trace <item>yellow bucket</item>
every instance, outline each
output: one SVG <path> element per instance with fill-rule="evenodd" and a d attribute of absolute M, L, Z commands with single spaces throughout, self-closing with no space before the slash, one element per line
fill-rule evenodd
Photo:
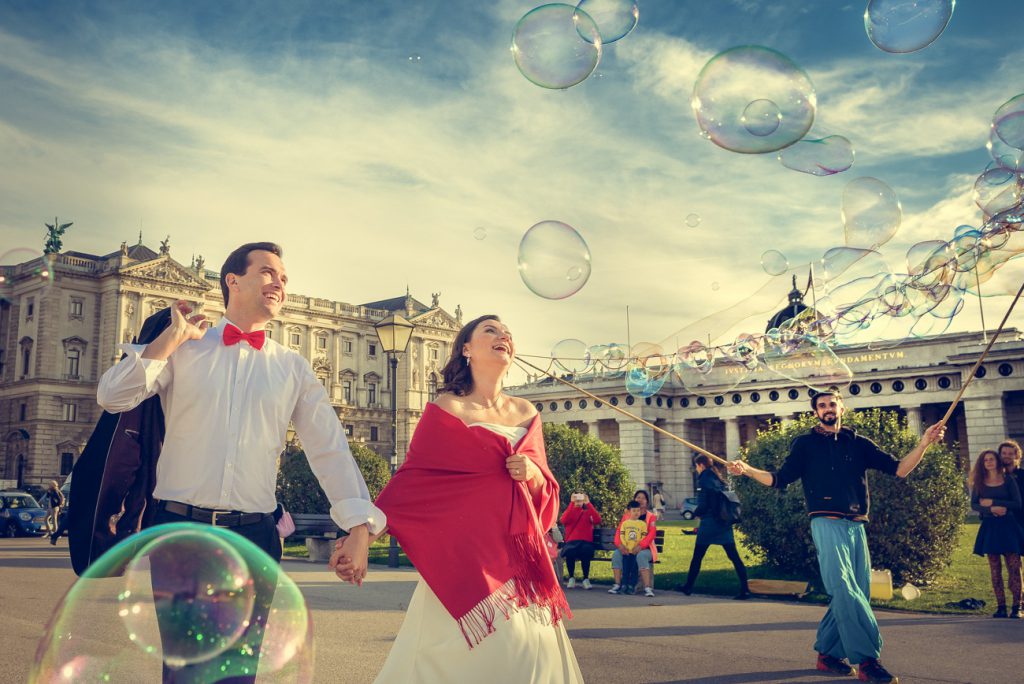
<path fill-rule="evenodd" d="M 870 598 L 880 600 L 889 600 L 893 598 L 892 577 L 891 571 L 887 570 L 871 570 Z"/>

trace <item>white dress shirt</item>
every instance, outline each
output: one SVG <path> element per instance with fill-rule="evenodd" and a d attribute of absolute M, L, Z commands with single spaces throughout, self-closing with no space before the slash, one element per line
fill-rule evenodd
<path fill-rule="evenodd" d="M 276 507 L 277 462 L 285 443 L 289 421 L 293 422 L 312 470 L 331 503 L 331 518 L 345 531 L 367 522 L 374 534 L 385 527 L 385 515 L 370 500 L 366 484 L 350 452 L 346 436 L 325 391 L 305 358 L 269 339 L 258 352 L 243 340 L 232 346 L 223 345 L 222 331 L 230 321 L 225 316 L 200 339 L 184 343 L 165 361 L 140 358 L 145 345 L 120 345 L 127 356 L 102 375 L 97 392 L 98 403 L 111 414 L 128 411 L 155 394 L 159 395 L 165 416 L 166 434 L 157 464 L 156 499 L 177 501 L 206 508 L 252 512 L 272 512 Z"/>

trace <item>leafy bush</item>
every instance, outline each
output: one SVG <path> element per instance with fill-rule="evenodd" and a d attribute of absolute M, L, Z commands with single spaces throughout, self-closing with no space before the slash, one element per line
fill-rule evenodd
<path fill-rule="evenodd" d="M 293 513 L 324 514 L 329 513 L 330 505 L 310 467 L 303 451 L 299 449 L 291 449 L 282 454 L 276 489 L 278 501 L 284 505 L 285 509 Z M 371 499 L 375 498 L 390 479 L 390 469 L 388 461 L 368 447 L 359 443 L 351 443 L 350 447 L 358 467 L 368 487 Z"/>
<path fill-rule="evenodd" d="M 586 492 L 602 517 L 604 526 L 616 525 L 627 503 L 631 499 L 634 489 L 633 481 L 621 460 L 619 451 L 593 436 L 586 435 L 566 425 L 554 424 L 544 424 L 545 446 L 550 469 L 560 485 L 560 514 L 569 504 L 571 494 L 575 491 Z"/>
<path fill-rule="evenodd" d="M 951 562 L 967 507 L 963 483 L 956 456 L 946 444 L 936 444 L 929 448 L 922 462 L 905 481 L 871 470 L 868 475 L 871 503 L 867 533 L 873 568 L 890 569 L 896 581 L 922 583 L 935 579 Z M 797 481 L 782 494 L 745 477 L 736 483 L 744 506 L 744 518 L 739 527 L 746 537 L 748 545 L 761 553 L 768 564 L 783 572 L 817 577 L 818 569 L 801 484 Z M 917 443 L 920 436 L 910 432 L 896 413 L 874 410 L 850 412 L 844 416 L 844 425 L 873 440 L 884 450 L 902 459 Z M 810 429 L 817 421 L 810 413 L 798 420 L 759 432 L 757 438 L 741 451 L 742 457 L 754 467 L 769 470 L 781 468 L 794 438 Z"/>

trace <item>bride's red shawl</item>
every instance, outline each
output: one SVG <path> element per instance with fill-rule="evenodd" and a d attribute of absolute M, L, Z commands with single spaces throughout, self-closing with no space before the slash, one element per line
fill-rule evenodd
<path fill-rule="evenodd" d="M 563 614 L 572 617 L 544 546 L 544 534 L 556 522 L 559 486 L 547 466 L 540 417 L 533 418 L 526 435 L 514 449 L 506 438 L 480 426 L 470 427 L 434 404 L 428 404 L 413 436 L 406 460 L 375 502 L 385 512 L 389 529 L 426 582 L 459 625 L 471 648 L 494 630 L 494 620 L 499 613 L 507 619 L 511 610 L 533 604 L 549 609 L 552 622 L 557 623 Z M 513 453 L 525 454 L 543 473 L 545 482 L 540 492 L 532 497 L 525 483 L 511 480 L 504 462 Z"/>

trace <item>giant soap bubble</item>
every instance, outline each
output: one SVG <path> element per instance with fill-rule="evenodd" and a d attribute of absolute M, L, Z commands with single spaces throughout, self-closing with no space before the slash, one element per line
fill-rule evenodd
<path fill-rule="evenodd" d="M 717 145 L 731 151 L 750 154 L 776 151 L 800 140 L 813 124 L 816 108 L 816 98 L 813 85 L 804 71 L 785 55 L 762 46 L 740 46 L 719 53 L 704 66 L 695 84 L 691 105 L 698 123 L 704 134 Z"/>
<path fill-rule="evenodd" d="M 955 6 L 955 0 L 869 0 L 864 16 L 864 23 L 867 34 L 872 43 L 881 50 L 892 53 L 905 53 L 914 52 L 928 46 L 944 31 L 950 20 Z"/>
<path fill-rule="evenodd" d="M 565 89 L 582 82 L 596 69 L 602 53 L 602 42 L 597 26 L 586 12 L 567 4 L 556 3 L 539 6 L 522 17 L 515 27 L 511 48 L 516 66 L 526 79 L 539 86 L 551 89 Z"/>
<path fill-rule="evenodd" d="M 29 681 L 34 684 L 57 682 L 119 682 L 160 681 L 162 667 L 189 681 L 208 682 L 255 675 L 263 682 L 311 682 L 313 674 L 313 634 L 307 607 L 299 589 L 274 560 L 251 542 L 226 529 L 187 523 L 177 523 L 150 528 L 126 539 L 98 559 L 71 588 L 58 605 L 39 644 Z"/>
<path fill-rule="evenodd" d="M 850 140 L 839 134 L 815 139 L 806 138 L 782 150 L 778 157 L 783 166 L 800 172 L 818 176 L 833 175 L 847 170 L 854 164 L 854 151 Z"/>
<path fill-rule="evenodd" d="M 518 250 L 518 268 L 524 284 L 537 295 L 549 299 L 563 299 L 576 293 L 585 285 L 591 274 L 591 256 L 587 244 L 574 228 L 560 221 L 548 220 L 535 224 L 523 235 Z"/>
<path fill-rule="evenodd" d="M 845 230 L 846 244 L 851 247 L 874 249 L 886 243 L 896 234 L 902 219 L 902 207 L 894 190 L 882 181 L 871 177 L 861 177 L 850 182 L 844 189 L 842 198 L 841 215 Z"/>

